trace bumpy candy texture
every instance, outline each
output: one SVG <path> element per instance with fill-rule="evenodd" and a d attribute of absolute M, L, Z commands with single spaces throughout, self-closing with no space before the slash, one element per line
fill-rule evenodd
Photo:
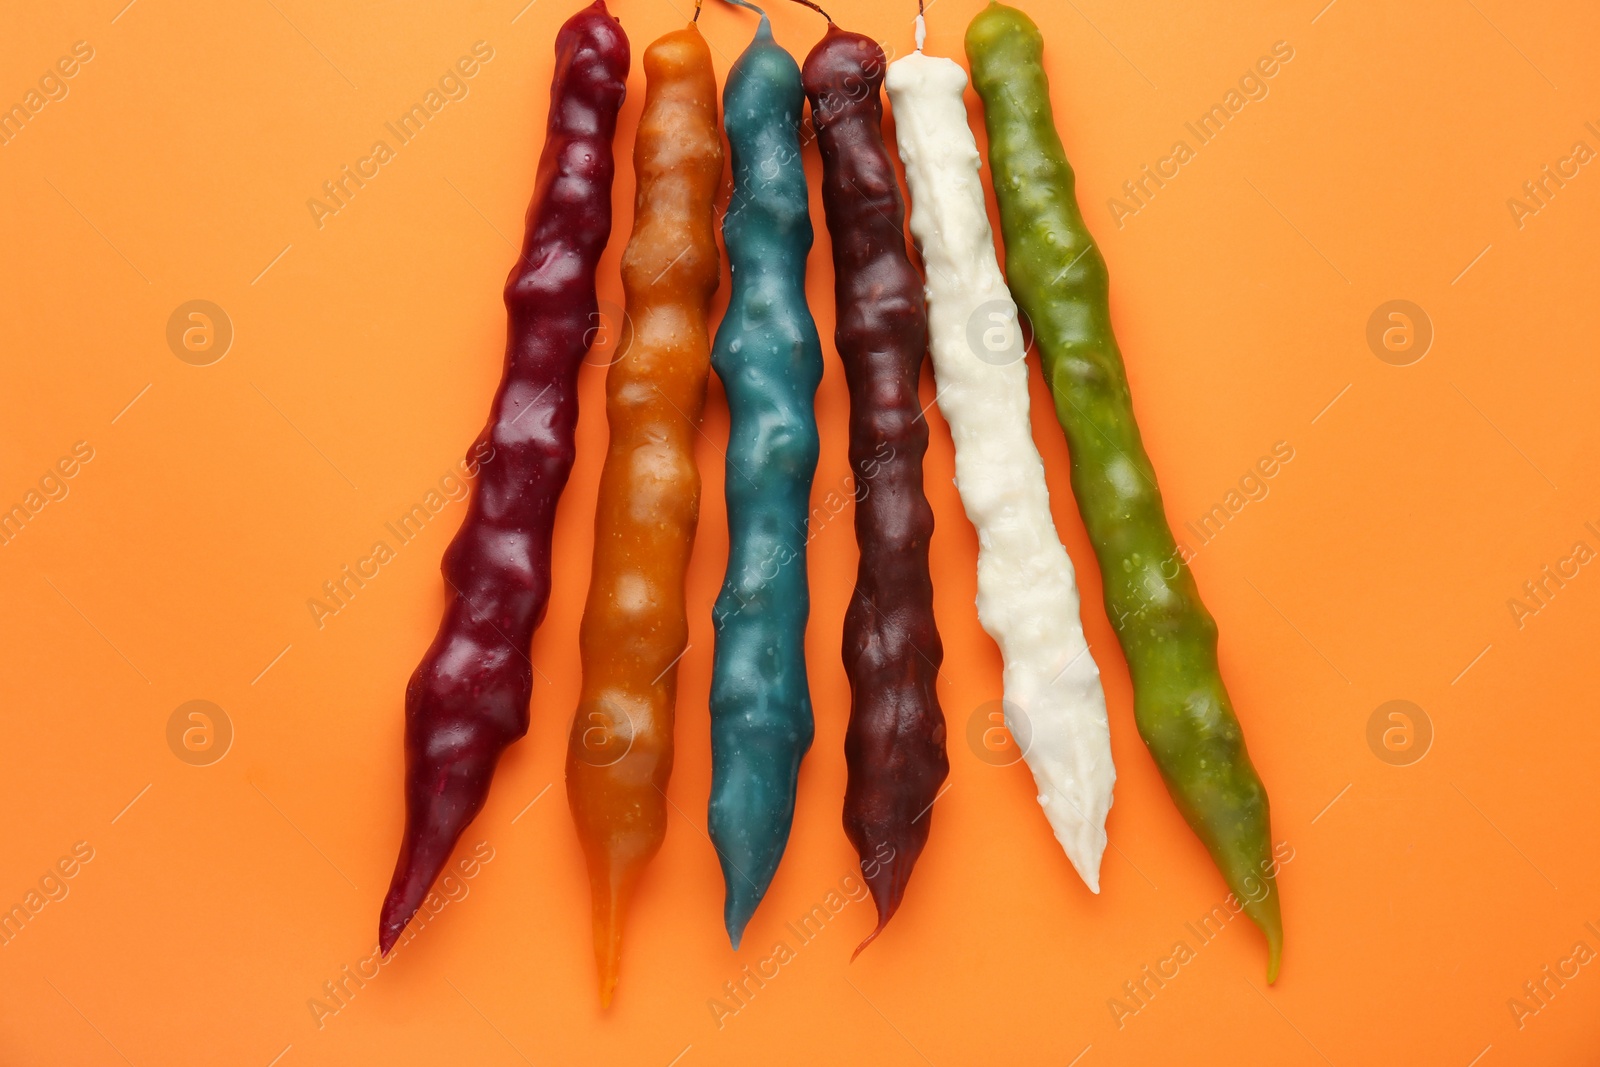
<path fill-rule="evenodd" d="M 698 516 L 700 480 L 693 453 L 709 375 L 708 307 L 720 276 L 720 253 L 715 238 L 714 200 L 721 182 L 723 158 L 710 49 L 692 25 L 659 38 L 643 54 L 648 86 L 633 155 L 638 179 L 633 230 L 621 267 L 632 340 L 607 373 L 607 411 L 612 436 L 600 480 L 592 576 L 579 640 L 583 685 L 569 743 L 566 774 L 569 802 L 588 863 L 592 891 L 595 946 L 602 1004 L 608 1004 L 616 981 L 626 906 L 639 877 L 664 840 L 669 811 L 665 793 L 672 768 L 677 666 L 688 641 L 684 584 Z"/>
<path fill-rule="evenodd" d="M 1033 774 L 1039 803 L 1062 847 L 1090 890 L 1098 891 L 1100 862 L 1107 843 L 1105 824 L 1115 780 L 1106 705 L 1098 668 L 1083 635 L 1074 568 L 1054 528 L 1043 464 L 1032 438 L 1027 367 L 1017 313 L 997 261 L 980 175 L 980 160 L 963 99 L 967 76 L 955 62 L 917 52 L 891 64 L 886 81 L 913 204 L 910 221 L 924 264 L 938 402 L 955 444 L 956 481 L 963 505 L 978 534 L 977 605 L 980 620 L 1003 652 L 1005 720 Z"/>
<path fill-rule="evenodd" d="M 965 41 L 975 87 L 984 104 L 991 163 L 1005 241 L 1007 278 L 1018 303 L 1033 323 L 1045 373 L 1071 453 L 1072 486 L 1103 574 L 1105 606 L 1125 653 L 1133 683 L 1137 726 L 1181 812 L 1210 852 L 1233 893 L 1268 939 L 1268 981 L 1276 977 L 1283 941 L 1266 791 L 1250 759 L 1217 662 L 1217 630 L 1167 524 L 1155 478 L 1135 420 L 1124 364 L 1111 328 L 1106 264 L 1088 231 L 1075 199 L 1074 176 L 1054 124 L 1039 29 L 1021 11 L 993 2 L 970 24 Z"/>
<path fill-rule="evenodd" d="M 923 492 L 922 463 L 929 437 L 917 391 L 928 335 L 921 280 L 907 254 L 899 189 L 881 131 L 885 55 L 872 39 L 831 26 L 807 58 L 802 74 L 823 162 L 823 198 L 835 264 L 838 345 L 851 397 L 849 455 L 856 486 L 855 526 L 860 553 L 857 579 L 844 624 L 843 657 L 853 699 L 846 738 L 847 780 L 843 820 L 875 902 L 879 921 L 857 952 L 878 935 L 897 909 L 932 822 L 932 807 L 948 771 L 945 724 L 935 689 L 943 651 L 933 612 L 928 556 L 934 516 Z"/>
<path fill-rule="evenodd" d="M 714 609 L 715 645 L 711 690 L 712 778 L 708 825 L 726 881 L 725 924 L 735 948 L 777 869 L 792 825 L 799 766 L 813 739 L 813 718 L 805 665 L 804 633 L 809 607 L 806 561 L 808 503 L 819 447 L 813 400 L 822 372 L 820 341 L 804 295 L 805 260 L 813 239 L 798 135 L 803 101 L 798 65 L 773 39 L 770 24 L 763 14 L 754 41 L 730 69 L 724 94 L 725 125 L 732 154 L 734 185 L 724 227 L 732 285 L 729 307 L 717 334 L 711 361 L 727 392 L 730 416 L 726 485 L 730 545 L 728 570 Z"/>
<path fill-rule="evenodd" d="M 629 41 L 598 0 L 569 19 L 558 32 L 548 125 L 521 255 L 504 288 L 509 322 L 504 374 L 477 446 L 490 445 L 493 453 L 482 464 L 467 516 L 442 561 L 450 601 L 436 637 L 411 679 L 406 692 L 406 821 L 400 852 L 380 918 L 380 948 L 387 953 L 419 907 L 460 836 L 485 802 L 494 769 L 503 750 L 527 731 L 532 681 L 531 638 L 547 607 L 550 586 L 551 536 L 557 502 L 573 464 L 577 374 L 596 320 L 595 270 L 611 228 L 612 140 L 629 64 Z"/>

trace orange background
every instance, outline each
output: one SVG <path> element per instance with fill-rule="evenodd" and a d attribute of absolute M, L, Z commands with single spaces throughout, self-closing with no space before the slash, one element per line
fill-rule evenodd
<path fill-rule="evenodd" d="M 559 514 L 554 599 L 531 652 L 538 669 L 530 736 L 512 749 L 460 854 L 485 841 L 495 857 L 392 963 L 319 1026 L 307 1002 L 369 952 L 401 825 L 401 690 L 436 627 L 444 598 L 436 564 L 465 509 L 454 502 L 319 631 L 305 603 L 447 473 L 478 431 L 499 372 L 506 322 L 500 298 L 540 150 L 555 29 L 574 4 L 497 0 L 455 4 L 97 0 L 12 11 L 0 47 L 0 105 L 17 101 L 80 39 L 95 55 L 0 153 L 3 204 L 0 507 L 18 503 L 79 440 L 95 455 L 0 554 L 6 728 L 0 908 L 19 903 L 80 840 L 94 856 L 0 953 L 0 1060 L 18 1064 L 676 1063 L 1099 1064 L 1574 1064 L 1594 1061 L 1600 967 L 1586 966 L 1520 1027 L 1506 1002 L 1600 927 L 1594 666 L 1600 577 L 1590 563 L 1519 627 L 1506 602 L 1600 527 L 1593 309 L 1600 180 L 1590 163 L 1519 229 L 1505 201 L 1600 126 L 1599 13 L 1583 3 L 1278 1 L 1242 10 L 1089 0 L 1027 5 L 1045 31 L 1056 111 L 1104 255 L 1139 417 L 1179 536 L 1281 440 L 1295 455 L 1193 563 L 1221 633 L 1222 664 L 1293 859 L 1282 870 L 1287 946 L 1282 980 L 1268 991 L 1259 935 L 1233 923 L 1120 1028 L 1107 1005 L 1225 895 L 1221 880 L 1167 798 L 1133 727 L 1127 673 L 1099 602 L 1100 580 L 1068 490 L 1066 449 L 1036 374 L 1034 418 L 1058 521 L 1083 583 L 1085 624 L 1106 683 L 1119 776 L 1101 897 L 1087 893 L 1049 833 L 1023 766 L 991 767 L 967 743 L 971 716 L 1000 695 L 999 655 L 975 619 L 975 541 L 952 486 L 951 440 L 935 408 L 927 475 L 953 769 L 905 906 L 881 940 L 849 966 L 871 906 L 852 902 L 719 1029 L 707 1004 L 855 867 L 840 825 L 847 690 L 838 645 L 855 564 L 850 522 L 835 518 L 813 540 L 811 673 L 818 722 L 788 853 L 739 953 L 726 946 L 719 869 L 705 836 L 710 610 L 726 554 L 721 455 L 727 406 L 713 383 L 699 456 L 706 492 L 690 583 L 691 649 L 683 662 L 673 827 L 633 912 L 617 1004 L 602 1017 L 594 991 L 585 877 L 560 786 L 604 426 L 601 368 L 584 370 L 578 461 Z M 341 212 L 317 228 L 305 204 L 480 39 L 495 57 Z M 1269 87 L 1119 230 L 1105 204 L 1281 39 L 1295 50 Z M 617 261 L 631 226 L 630 138 L 645 94 L 637 57 L 688 8 L 616 0 L 636 57 L 620 131 L 615 230 L 599 275 L 602 299 L 621 303 Z M 220 363 L 188 366 L 166 344 L 167 317 L 191 298 L 222 306 L 236 335 Z M 1368 349 L 1368 316 L 1396 297 L 1423 307 L 1436 336 L 1422 361 L 1394 367 Z M 235 738 L 220 762 L 189 766 L 167 744 L 173 709 L 198 698 L 224 708 Z M 1373 710 L 1395 698 L 1418 704 L 1435 734 L 1421 762 L 1386 764 L 1366 740 Z M 827 342 L 816 497 L 846 485 L 844 376 Z M 911 4 L 834 0 L 834 16 L 902 53 L 911 47 Z M 825 338 L 835 318 L 814 148 L 806 151 L 818 232 L 808 291 Z M 755 19 L 711 0 L 702 18 L 723 77 Z M 955 56 L 978 0 L 940 0 L 930 11 L 929 51 Z M 778 40 L 802 57 L 824 28 L 813 13 L 775 4 Z"/>

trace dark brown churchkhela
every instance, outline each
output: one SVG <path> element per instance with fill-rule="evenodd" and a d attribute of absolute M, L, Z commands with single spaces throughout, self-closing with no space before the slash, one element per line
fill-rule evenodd
<path fill-rule="evenodd" d="M 847 781 L 843 820 L 877 907 L 878 923 L 861 948 L 880 933 L 900 904 L 910 873 L 927 840 L 933 803 L 948 772 L 944 720 L 935 690 L 942 649 L 933 613 L 928 556 L 934 516 L 923 492 L 922 462 L 929 438 L 917 391 L 928 340 L 922 281 L 907 257 L 902 200 L 881 131 L 885 55 L 873 40 L 829 24 L 827 34 L 808 56 L 802 71 L 824 167 L 823 198 L 836 275 L 837 347 L 844 363 L 851 399 L 849 454 L 856 485 L 855 524 L 860 553 L 857 580 L 844 625 L 843 658 L 853 695 L 846 741 Z"/>
<path fill-rule="evenodd" d="M 486 454 L 463 525 L 445 553 L 442 567 L 450 599 L 441 627 L 408 686 L 406 696 L 406 821 L 401 850 L 380 918 L 379 947 L 387 954 L 427 894 L 465 828 L 482 807 L 501 751 L 527 731 L 532 683 L 531 639 L 548 606 L 552 529 L 557 503 L 573 464 L 577 374 L 597 319 L 595 271 L 611 230 L 612 141 L 629 65 L 629 44 L 621 28 L 598 0 L 569 19 L 558 32 L 549 118 L 521 255 L 504 288 L 509 322 L 504 374 L 474 454 Z"/>

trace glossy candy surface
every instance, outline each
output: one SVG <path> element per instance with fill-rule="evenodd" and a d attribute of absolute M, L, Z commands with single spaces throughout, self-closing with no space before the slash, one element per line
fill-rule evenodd
<path fill-rule="evenodd" d="M 823 198 L 833 252 L 838 327 L 835 335 L 851 396 L 849 456 L 855 483 L 855 526 L 860 555 L 856 583 L 845 619 L 842 655 L 853 698 L 845 745 L 848 773 L 843 820 L 877 907 L 877 925 L 857 951 L 879 935 L 901 902 L 911 872 L 928 839 L 934 801 L 948 772 L 945 724 L 935 689 L 943 650 L 934 619 L 928 557 L 934 517 L 923 491 L 922 463 L 929 435 L 917 391 L 928 338 L 922 283 L 907 255 L 902 201 L 882 133 L 881 88 L 887 60 L 873 39 L 831 25 L 805 62 L 803 76 L 824 167 Z"/>
<path fill-rule="evenodd" d="M 617 975 L 625 911 L 638 877 L 664 841 L 669 812 L 665 793 L 672 768 L 677 669 L 688 639 L 683 588 L 699 511 L 700 479 L 693 454 L 709 373 L 709 332 L 705 318 L 721 272 L 713 211 L 724 163 L 710 50 L 693 25 L 658 38 L 643 54 L 647 90 L 633 155 L 638 178 L 633 232 L 620 264 L 632 339 L 607 374 L 607 411 L 612 436 L 599 484 L 592 577 L 579 638 L 583 683 L 569 743 L 566 771 L 569 803 L 588 862 L 601 1001 L 609 1004 Z"/>
<path fill-rule="evenodd" d="M 463 525 L 443 556 L 442 569 L 451 599 L 440 627 L 406 691 L 406 820 L 399 858 L 380 916 L 380 947 L 385 953 L 395 944 L 486 797 L 501 752 L 527 731 L 532 681 L 530 642 L 549 602 L 552 528 L 558 500 L 573 464 L 577 374 L 596 322 L 595 269 L 611 229 L 612 140 L 629 64 L 629 42 L 600 0 L 569 18 L 558 33 L 548 123 L 521 255 L 504 288 L 509 322 L 504 374 L 474 454 L 489 446 Z"/>
<path fill-rule="evenodd" d="M 1071 451 L 1072 488 L 1102 570 L 1106 610 L 1124 651 L 1133 682 L 1137 725 L 1179 809 L 1209 851 L 1244 910 L 1266 935 L 1269 951 L 1268 980 L 1276 979 L 1281 952 L 1282 930 L 1266 791 L 1253 766 L 1217 664 L 1217 630 L 1167 524 L 1153 468 L 1141 441 L 1122 358 L 1111 328 L 1106 265 L 1077 208 L 1073 174 L 1054 124 L 1039 30 L 1024 13 L 993 2 L 970 25 L 965 39 L 975 87 L 984 104 L 994 184 L 1002 218 L 1008 282 L 1020 306 L 1033 322 L 1044 370 Z"/>
<path fill-rule="evenodd" d="M 814 729 L 803 640 L 809 608 L 806 555 L 809 496 L 819 448 L 813 400 L 822 372 L 820 341 L 804 295 L 805 261 L 813 239 L 798 135 L 803 99 L 798 65 L 775 41 L 763 13 L 754 40 L 730 70 L 724 94 L 725 126 L 732 154 L 733 192 L 723 226 L 733 288 L 728 309 L 717 333 L 711 361 L 727 392 L 730 418 L 726 480 L 730 547 L 727 574 L 714 608 L 715 644 L 711 690 L 712 779 L 708 827 L 722 866 L 726 890 L 724 923 L 735 948 L 771 881 L 791 832 L 800 761 L 812 743 Z"/>

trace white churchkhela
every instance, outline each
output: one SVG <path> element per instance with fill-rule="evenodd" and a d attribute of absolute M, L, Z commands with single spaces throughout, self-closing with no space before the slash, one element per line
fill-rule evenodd
<path fill-rule="evenodd" d="M 1054 528 L 1042 461 L 1031 436 L 1027 366 L 1014 304 L 999 267 L 979 176 L 980 159 L 962 98 L 968 79 L 956 62 L 922 54 L 923 25 L 919 16 L 916 52 L 889 65 L 886 83 L 911 196 L 910 226 L 924 262 L 931 345 L 939 407 L 953 433 L 959 494 L 979 539 L 977 608 L 981 624 L 1001 648 L 1006 721 L 1034 776 L 1039 800 L 1058 840 L 1088 888 L 1098 893 L 1100 863 L 1107 840 L 1104 828 L 1115 781 L 1104 692 L 1082 630 L 1073 566 Z"/>

